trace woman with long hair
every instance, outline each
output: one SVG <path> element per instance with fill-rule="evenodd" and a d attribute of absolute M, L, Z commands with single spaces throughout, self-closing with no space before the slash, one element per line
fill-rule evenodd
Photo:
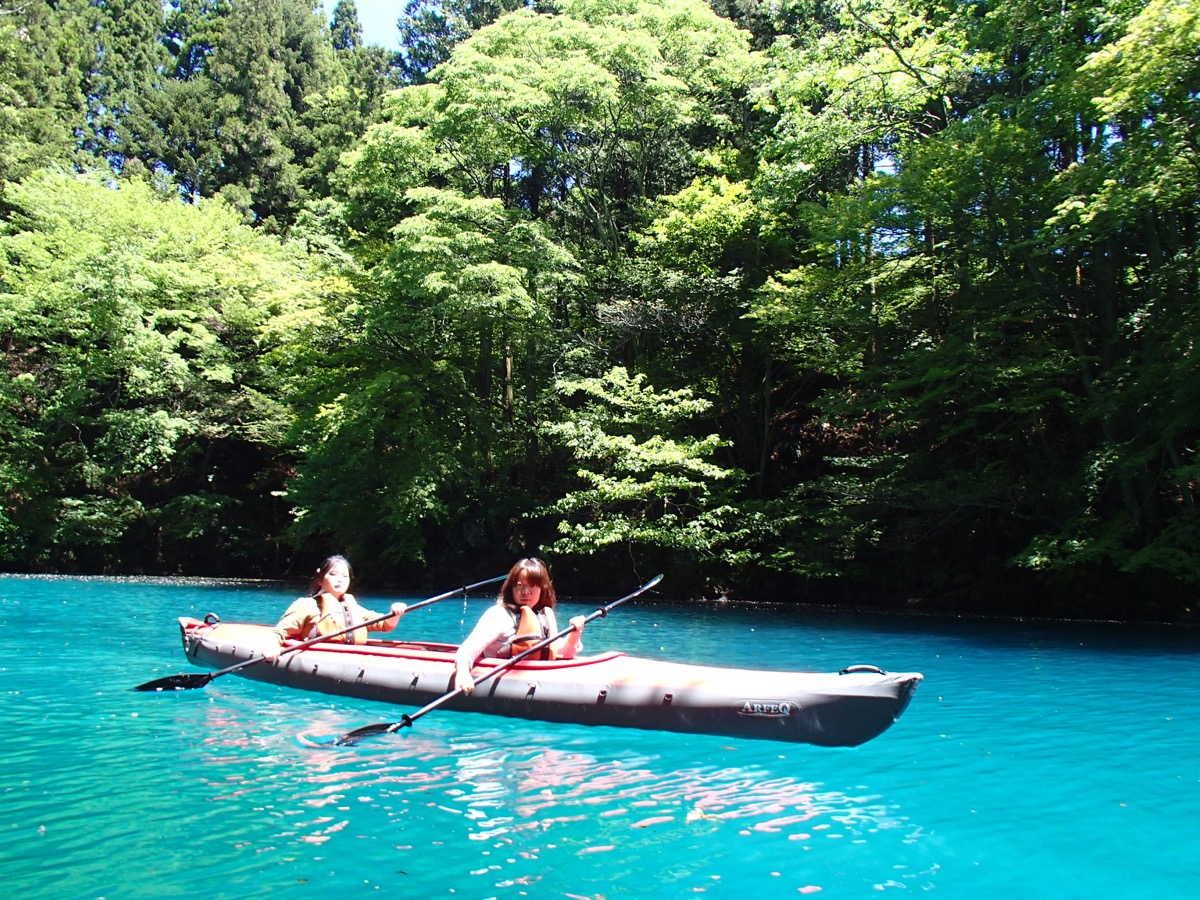
<path fill-rule="evenodd" d="M 269 661 L 277 658 L 287 640 L 307 640 L 326 634 L 330 634 L 370 622 L 362 628 L 356 628 L 334 639 L 349 643 L 365 643 L 368 632 L 389 631 L 395 628 L 406 609 L 406 604 L 399 602 L 391 604 L 391 616 L 375 623 L 370 620 L 382 619 L 382 615 L 359 605 L 354 595 L 348 592 L 352 577 L 350 564 L 342 555 L 335 555 L 327 558 L 316 570 L 308 596 L 299 598 L 291 604 L 280 619 L 274 630 L 279 642 L 278 646 L 266 648 L 264 655 Z"/>
<path fill-rule="evenodd" d="M 515 563 L 503 584 L 495 604 L 485 611 L 472 631 L 459 647 L 455 657 L 455 685 L 464 693 L 470 693 L 474 687 L 471 669 L 480 657 L 509 658 L 559 632 L 554 611 L 556 595 L 548 568 L 541 559 L 525 558 Z M 540 651 L 542 659 L 572 659 L 580 652 L 585 616 L 577 616 L 570 619 L 571 633 Z"/>

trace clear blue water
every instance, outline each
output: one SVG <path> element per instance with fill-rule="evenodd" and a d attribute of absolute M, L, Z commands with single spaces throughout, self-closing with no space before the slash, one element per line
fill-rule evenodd
<path fill-rule="evenodd" d="M 892 729 L 860 748 L 840 749 L 529 722 L 439 710 L 398 734 L 339 749 L 329 740 L 357 725 L 397 719 L 397 707 L 286 690 L 230 675 L 197 690 L 154 696 L 129 689 L 152 678 L 193 669 L 182 654 L 175 618 L 215 611 L 225 620 L 273 621 L 295 591 L 243 586 L 1 577 L 0 582 L 0 883 L 11 898 L 209 898 L 370 896 L 500 898 L 732 897 L 817 895 L 826 898 L 919 892 L 951 897 L 1190 897 L 1200 880 L 1200 634 L 1179 628 L 1049 624 L 681 606 L 635 600 L 588 627 L 587 646 L 669 658 L 772 668 L 831 669 L 862 662 L 927 676 L 909 709 Z M 488 601 L 446 600 L 404 619 L 401 635 L 459 640 Z M 393 596 L 363 598 L 382 611 Z M 589 612 L 595 605 L 565 603 L 568 612 Z M 638 585 L 617 586 L 613 599 Z"/>

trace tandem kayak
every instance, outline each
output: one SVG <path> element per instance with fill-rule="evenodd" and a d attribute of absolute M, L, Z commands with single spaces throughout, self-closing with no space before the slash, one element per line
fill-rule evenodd
<path fill-rule="evenodd" d="M 456 694 L 444 708 L 547 721 L 774 740 L 825 746 L 857 746 L 881 734 L 903 714 L 923 676 L 917 673 L 888 673 L 873 666 L 857 665 L 829 673 L 769 671 L 675 663 L 610 652 L 567 660 L 521 660 L 467 695 Z M 357 644 L 320 642 L 277 659 L 238 668 L 239 675 L 292 688 L 420 707 L 453 690 L 454 644 L 383 640 Z M 185 653 L 195 664 L 221 669 L 261 655 L 261 648 L 271 640 L 268 625 L 206 621 L 185 617 L 179 619 Z M 477 675 L 509 661 L 485 658 L 474 667 Z"/>

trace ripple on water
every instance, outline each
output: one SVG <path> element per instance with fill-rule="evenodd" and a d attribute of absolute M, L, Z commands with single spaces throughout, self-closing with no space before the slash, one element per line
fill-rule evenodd
<path fill-rule="evenodd" d="M 590 643 L 686 661 L 728 652 L 730 664 L 829 669 L 860 660 L 925 673 L 927 679 L 898 726 L 861 748 L 846 751 L 613 729 L 550 725 L 439 710 L 411 729 L 342 749 L 330 741 L 358 724 L 396 719 L 396 707 L 294 692 L 229 676 L 198 690 L 151 696 L 128 689 L 151 678 L 191 669 L 180 653 L 175 616 L 216 610 L 259 622 L 278 614 L 289 594 L 219 586 L 0 579 L 0 626 L 8 637 L 0 663 L 0 697 L 7 727 L 0 733 L 0 864 L 6 893 L 21 897 L 223 898 L 360 896 L 378 891 L 404 896 L 555 897 L 818 894 L 828 898 L 907 889 L 958 896 L 1185 896 L 1194 885 L 1195 861 L 1185 835 L 1200 816 L 1200 729 L 1188 706 L 1199 656 L 1195 637 L 993 623 L 915 622 L 756 611 L 636 607 L 598 627 Z M 425 610 L 412 628 L 451 640 L 474 620 L 479 604 L 454 603 Z M 123 627 L 120 640 L 97 641 L 96 610 Z"/>

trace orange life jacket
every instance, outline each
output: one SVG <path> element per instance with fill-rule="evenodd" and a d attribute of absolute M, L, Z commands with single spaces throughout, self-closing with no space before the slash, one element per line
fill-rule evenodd
<path fill-rule="evenodd" d="M 540 617 L 530 607 L 524 606 L 520 608 L 516 626 L 516 632 L 510 643 L 511 656 L 516 656 L 532 647 L 546 637 Z M 531 657 L 546 660 L 553 659 L 557 656 L 552 646 L 546 646 Z"/>
<path fill-rule="evenodd" d="M 316 630 L 320 636 L 340 631 L 361 621 L 360 617 L 355 615 L 355 607 L 331 598 L 328 601 L 323 593 L 317 600 L 320 615 L 315 624 Z M 368 638 L 368 632 L 365 628 L 358 628 L 336 639 L 348 643 L 364 644 Z"/>

